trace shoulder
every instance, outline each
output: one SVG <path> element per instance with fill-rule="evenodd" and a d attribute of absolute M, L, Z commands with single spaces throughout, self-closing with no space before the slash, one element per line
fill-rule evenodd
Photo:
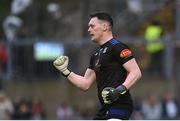
<path fill-rule="evenodd" d="M 121 43 L 118 39 L 114 38 L 113 38 L 107 42 L 112 46 L 113 46 L 117 45 Z"/>
<path fill-rule="evenodd" d="M 129 45 L 125 45 L 127 44 L 120 42 L 122 41 L 115 40 L 119 42 L 116 42 L 116 44 L 112 44 L 112 52 L 115 56 L 117 58 L 121 59 L 128 58 L 132 58 L 133 57 L 131 49 L 127 46 Z"/>
<path fill-rule="evenodd" d="M 113 51 L 120 51 L 125 49 L 129 49 L 128 45 L 127 45 L 124 43 L 116 39 L 113 39 L 109 41 L 109 45 L 110 44 Z"/>
<path fill-rule="evenodd" d="M 122 46 L 127 47 L 127 45 L 119 40 L 115 38 L 112 39 L 108 41 L 109 45 L 114 46 L 112 47 Z"/>

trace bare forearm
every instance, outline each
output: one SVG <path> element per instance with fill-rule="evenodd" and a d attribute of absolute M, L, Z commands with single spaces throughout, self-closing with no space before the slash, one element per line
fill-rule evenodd
<path fill-rule="evenodd" d="M 140 70 L 135 70 L 137 71 L 130 72 L 127 77 L 124 83 L 123 82 L 124 87 L 125 85 L 127 89 L 130 89 L 136 82 L 137 81 L 140 79 L 141 75 L 141 74 Z"/>
<path fill-rule="evenodd" d="M 85 76 L 81 76 L 77 74 L 76 74 L 73 72 L 71 72 L 69 76 L 68 75 L 68 79 L 71 80 L 69 81 L 79 88 L 85 91 L 88 90 L 92 83 L 93 83 L 94 79 L 89 76 L 88 77 L 85 73 Z"/>

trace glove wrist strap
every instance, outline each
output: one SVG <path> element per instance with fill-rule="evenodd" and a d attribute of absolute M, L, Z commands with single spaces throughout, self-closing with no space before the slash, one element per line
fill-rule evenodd
<path fill-rule="evenodd" d="M 69 69 L 64 70 L 66 71 L 61 72 L 63 76 L 68 77 L 71 72 Z"/>
<path fill-rule="evenodd" d="M 121 85 L 117 87 L 116 90 L 117 92 L 118 90 L 119 94 L 123 95 L 124 94 L 129 90 L 123 85 Z"/>

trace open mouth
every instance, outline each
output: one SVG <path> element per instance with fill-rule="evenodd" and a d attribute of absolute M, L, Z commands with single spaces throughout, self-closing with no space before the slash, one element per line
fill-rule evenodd
<path fill-rule="evenodd" d="M 91 37 L 95 35 L 94 34 L 90 34 Z"/>

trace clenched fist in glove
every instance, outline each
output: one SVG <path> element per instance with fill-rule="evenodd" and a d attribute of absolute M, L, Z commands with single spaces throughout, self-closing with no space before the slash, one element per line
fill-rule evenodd
<path fill-rule="evenodd" d="M 102 97 L 105 104 L 110 104 L 117 100 L 118 100 L 119 96 L 125 94 L 127 92 L 127 88 L 123 85 L 121 85 L 116 88 L 108 87 L 104 88 L 101 94 L 102 94 Z"/>
<path fill-rule="evenodd" d="M 71 72 L 71 71 L 67 69 L 68 64 L 69 62 L 69 58 L 66 56 L 61 56 L 57 58 L 53 63 L 53 64 L 56 68 L 57 69 L 61 72 L 63 76 L 67 77 Z"/>

